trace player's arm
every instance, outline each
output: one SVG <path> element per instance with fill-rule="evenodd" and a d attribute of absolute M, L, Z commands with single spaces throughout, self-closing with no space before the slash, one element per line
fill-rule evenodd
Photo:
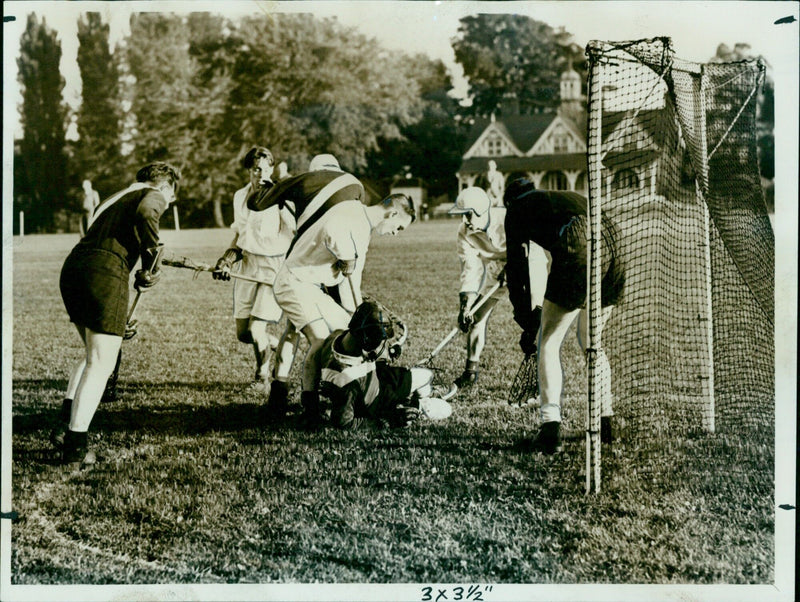
<path fill-rule="evenodd" d="M 507 257 L 505 274 L 509 295 L 513 308 L 514 319 L 524 331 L 531 326 L 532 317 L 530 278 L 528 267 L 528 250 L 530 242 L 526 233 L 526 225 L 523 219 L 519 224 L 519 217 L 515 215 L 515 211 L 509 210 L 506 215 L 505 224 L 507 251 Z"/>
<path fill-rule="evenodd" d="M 154 259 L 149 250 L 158 246 L 159 242 L 159 221 L 167 207 L 167 202 L 159 191 L 152 189 L 147 192 L 140 202 L 136 210 L 134 227 L 139 241 L 139 252 L 142 264 L 141 269 L 149 271 L 152 266 Z"/>
<path fill-rule="evenodd" d="M 330 419 L 331 423 L 334 427 L 346 430 L 355 430 L 363 427 L 367 425 L 368 419 L 356 416 L 355 408 L 359 394 L 358 384 L 355 380 L 349 383 L 344 387 L 339 387 L 328 381 L 324 381 L 321 385 L 321 394 L 328 398 L 331 403 L 331 414 Z"/>
<path fill-rule="evenodd" d="M 278 204 L 282 209 L 285 200 L 291 200 L 289 197 L 290 190 L 297 180 L 298 176 L 293 176 L 275 184 L 271 181 L 264 182 L 261 186 L 252 191 L 247 198 L 245 205 L 248 210 L 253 211 L 262 211 Z"/>

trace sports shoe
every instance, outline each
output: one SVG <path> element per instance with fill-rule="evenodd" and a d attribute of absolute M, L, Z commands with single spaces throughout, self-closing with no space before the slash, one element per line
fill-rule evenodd
<path fill-rule="evenodd" d="M 325 422 L 325 417 L 322 410 L 322 406 L 319 393 L 312 391 L 301 391 L 301 403 L 303 410 L 300 419 L 304 428 L 315 430 L 321 427 Z"/>
<path fill-rule="evenodd" d="M 611 444 L 614 440 L 612 429 L 612 424 L 610 416 L 601 416 L 601 426 L 600 435 L 601 443 L 607 444 Z"/>
<path fill-rule="evenodd" d="M 260 379 L 255 379 L 247 385 L 247 391 L 251 393 L 264 394 L 268 393 L 268 388 L 266 383 Z"/>
<path fill-rule="evenodd" d="M 478 377 L 477 371 L 471 370 L 465 370 L 453 383 L 460 389 L 468 387 L 472 385 L 477 381 Z"/>
<path fill-rule="evenodd" d="M 429 397 L 436 398 L 446 401 L 453 397 L 457 393 L 459 386 L 455 383 L 448 385 L 438 385 L 432 386 L 431 391 Z"/>
<path fill-rule="evenodd" d="M 266 415 L 268 420 L 274 420 L 282 418 L 286 415 L 288 408 L 288 395 L 289 391 L 287 382 L 274 380 L 271 385 L 266 407 Z"/>
<path fill-rule="evenodd" d="M 532 450 L 540 452 L 547 455 L 552 455 L 562 451 L 560 432 L 560 422 L 554 421 L 543 423 L 537 436 L 532 442 Z"/>
<path fill-rule="evenodd" d="M 64 443 L 62 451 L 61 460 L 62 465 L 75 469 L 83 468 L 95 464 L 97 460 L 96 455 L 92 450 L 88 449 L 88 434 L 85 432 L 76 432 L 71 430 L 67 430 L 64 437 Z"/>

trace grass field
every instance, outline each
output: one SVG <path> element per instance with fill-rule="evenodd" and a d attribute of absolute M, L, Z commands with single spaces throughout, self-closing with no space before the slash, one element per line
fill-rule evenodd
<path fill-rule="evenodd" d="M 143 298 L 137 311 L 140 335 L 124 344 L 120 402 L 101 405 L 92 425 L 92 440 L 103 461 L 90 470 L 70 472 L 57 465 L 47 439 L 65 388 L 68 369 L 81 353 L 79 339 L 62 306 L 58 289 L 58 269 L 77 235 L 49 235 L 14 240 L 13 381 L 13 504 L 20 517 L 13 525 L 11 579 L 14 584 L 302 583 L 767 584 L 774 580 L 774 515 L 773 474 L 760 468 L 757 445 L 747 468 L 726 453 L 731 442 L 723 437 L 672 442 L 663 473 L 637 478 L 636 454 L 621 442 L 603 459 L 603 493 L 586 497 L 583 492 L 583 363 L 573 336 L 566 347 L 565 453 L 553 459 L 526 453 L 520 442 L 535 433 L 538 423 L 534 408 L 512 409 L 505 398 L 521 356 L 508 300 L 497 305 L 477 387 L 456 397 L 454 415 L 441 423 L 418 423 L 407 429 L 375 432 L 302 431 L 296 423 L 297 400 L 284 424 L 264 427 L 256 421 L 263 398 L 245 390 L 253 371 L 252 349 L 235 340 L 230 283 L 214 282 L 209 275 L 168 268 L 158 286 Z M 408 364 L 425 356 L 454 325 L 458 306 L 454 219 L 421 223 L 396 238 L 374 240 L 367 262 L 363 288 L 405 318 L 411 333 L 400 362 Z M 163 232 L 169 250 L 212 264 L 231 239 L 228 230 Z M 463 346 L 457 339 L 442 356 L 450 379 L 463 368 Z M 697 453 L 716 459 L 714 482 L 693 467 Z"/>

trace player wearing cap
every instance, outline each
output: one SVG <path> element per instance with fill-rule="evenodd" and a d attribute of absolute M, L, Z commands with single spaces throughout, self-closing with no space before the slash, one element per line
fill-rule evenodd
<path fill-rule="evenodd" d="M 542 426 L 533 443 L 534 449 L 550 454 L 561 450 L 560 424 L 563 377 L 560 355 L 561 346 L 572 323 L 579 317 L 578 339 L 585 352 L 587 269 L 587 199 L 575 192 L 537 190 L 530 180 L 522 178 L 511 183 L 505 193 L 507 256 L 507 283 L 516 321 L 524 329 L 519 343 L 525 353 L 536 347 L 538 334 L 538 372 L 542 405 L 540 409 Z M 620 302 L 624 288 L 625 274 L 623 262 L 617 251 L 618 231 L 612 220 L 604 215 L 602 226 L 602 310 L 600 331 L 616 305 Z M 535 286 L 531 279 L 527 255 L 536 246 L 545 249 L 551 257 L 541 311 L 536 312 L 532 297 Z M 601 395 L 601 441 L 611 441 L 611 414 L 610 369 L 607 359 L 601 349 L 597 360 L 599 371 L 607 373 L 599 378 L 607 389 Z"/>
<path fill-rule="evenodd" d="M 309 342 L 303 373 L 303 390 L 301 397 L 306 416 L 312 424 L 318 419 L 319 401 L 317 389 L 319 374 L 315 353 L 332 331 L 345 328 L 361 294 L 361 278 L 371 235 L 393 235 L 407 228 L 416 217 L 411 199 L 404 195 L 391 195 L 376 205 L 366 206 L 363 185 L 352 175 L 342 171 L 335 157 L 325 154 L 314 157 L 309 166 L 311 171 L 282 180 L 268 191 L 251 196 L 247 205 L 253 210 L 260 210 L 276 205 L 288 207 L 296 216 L 297 232 L 275 281 L 275 297 L 291 324 L 285 336 L 296 336 L 296 331 L 302 332 Z M 291 361 L 279 356 L 268 404 L 272 418 L 285 414 L 288 403 L 288 379 Z M 337 290 L 337 300 L 325 290 Z"/>
<path fill-rule="evenodd" d="M 282 311 L 274 297 L 272 284 L 293 238 L 295 230 L 294 218 L 288 209 L 275 206 L 263 211 L 252 211 L 247 207 L 246 200 L 251 193 L 271 186 L 274 161 L 272 153 L 266 147 L 256 146 L 248 151 L 241 163 L 248 173 L 249 183 L 234 194 L 233 203 L 234 218 L 231 228 L 235 234 L 229 247 L 217 262 L 213 277 L 220 280 L 229 280 L 233 264 L 239 262 L 239 274 L 259 280 L 262 284 L 238 278 L 233 285 L 233 311 L 238 341 L 253 345 L 256 362 L 255 376 L 250 388 L 262 392 L 269 389 L 271 341 L 275 339 L 268 331 L 268 325 L 278 324 L 282 316 Z"/>
<path fill-rule="evenodd" d="M 493 206 L 489 197 L 483 189 L 474 186 L 463 189 L 459 194 L 453 207 L 448 213 L 463 216 L 457 235 L 458 255 L 461 263 L 458 324 L 461 330 L 467 334 L 466 350 L 467 354 L 465 370 L 454 382 L 460 388 L 468 387 L 477 381 L 480 355 L 485 345 L 488 321 L 495 306 L 505 293 L 504 284 L 506 260 L 505 208 Z M 492 294 L 474 314 L 469 311 L 478 298 L 488 294 Z M 540 262 L 546 261 L 542 249 L 534 250 Z"/>
<path fill-rule="evenodd" d="M 394 427 L 405 427 L 419 417 L 437 394 L 432 388 L 433 371 L 423 368 L 407 368 L 390 364 L 390 347 L 401 343 L 395 341 L 400 329 L 404 330 L 399 321 L 377 302 L 366 301 L 359 305 L 349 322 L 347 330 L 335 330 L 324 342 L 318 352 L 318 362 L 321 369 L 320 394 L 330 402 L 330 424 L 338 428 L 353 429 L 369 426 L 380 426 L 386 423 Z M 434 399 L 440 407 L 448 408 L 449 404 L 440 399 Z"/>

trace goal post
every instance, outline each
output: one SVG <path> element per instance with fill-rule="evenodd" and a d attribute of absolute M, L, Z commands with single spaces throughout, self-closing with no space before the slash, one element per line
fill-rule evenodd
<path fill-rule="evenodd" d="M 714 436 L 735 448 L 749 440 L 771 445 L 774 428 L 774 239 L 759 178 L 756 142 L 756 101 L 765 66 L 759 61 L 697 64 L 676 58 L 669 37 L 621 42 L 592 41 L 586 48 L 589 63 L 587 171 L 589 180 L 587 294 L 588 315 L 586 437 L 586 490 L 600 491 L 601 465 L 599 434 L 601 388 L 596 356 L 605 352 L 611 365 L 616 439 L 624 451 L 637 456 L 637 475 L 670 471 L 672 459 L 697 453 L 697 441 Z M 612 219 L 618 230 L 616 255 L 625 267 L 625 293 L 600 336 L 602 223 Z M 713 470 L 713 460 L 700 454 L 695 461 L 699 470 Z M 764 450 L 766 458 L 774 457 L 774 446 Z"/>

